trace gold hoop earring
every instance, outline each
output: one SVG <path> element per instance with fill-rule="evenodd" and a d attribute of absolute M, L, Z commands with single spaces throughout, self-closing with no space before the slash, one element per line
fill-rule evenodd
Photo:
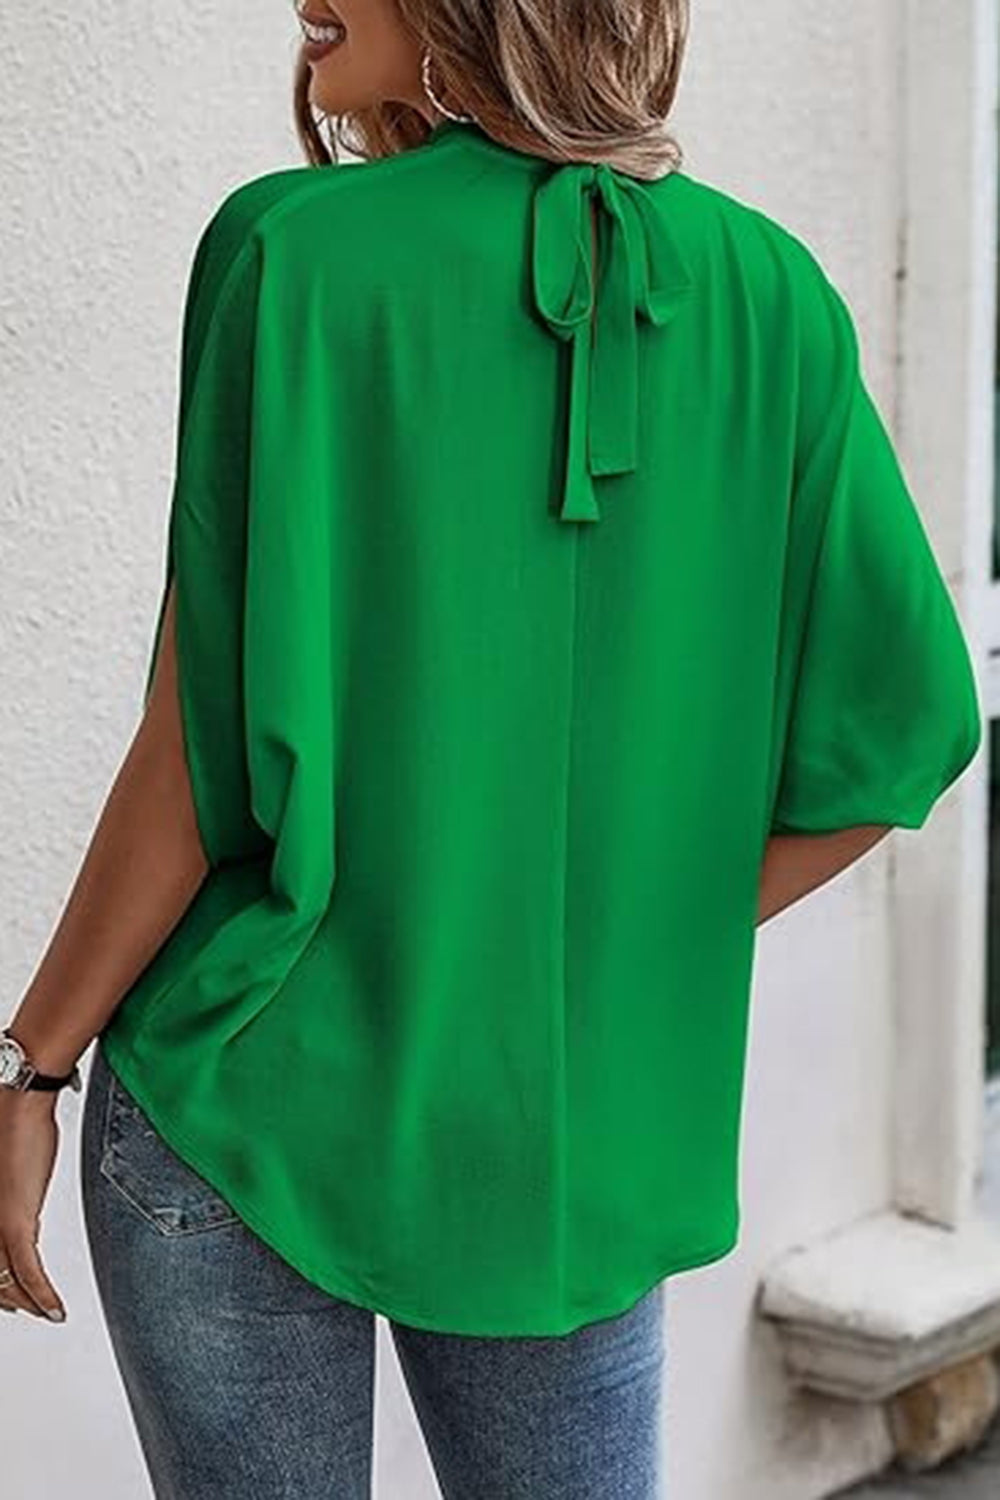
<path fill-rule="evenodd" d="M 425 47 L 421 60 L 421 77 L 424 90 L 430 102 L 437 111 L 452 120 L 463 122 L 472 122 L 474 118 L 471 114 L 458 113 L 451 110 L 439 99 L 432 86 L 430 80 L 431 53 L 429 49 Z"/>

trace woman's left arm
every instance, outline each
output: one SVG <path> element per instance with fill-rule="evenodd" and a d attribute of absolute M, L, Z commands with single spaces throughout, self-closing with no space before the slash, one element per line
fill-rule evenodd
<path fill-rule="evenodd" d="M 758 926 L 828 881 L 857 860 L 892 831 L 892 825 L 871 824 L 855 826 L 823 833 L 774 834 L 767 840 L 761 867 L 757 922 Z"/>
<path fill-rule="evenodd" d="M 20 1004 L 7 1024 L 41 1072 L 68 1073 L 185 912 L 209 868 L 200 839 L 185 756 L 176 672 L 174 587 L 171 582 L 162 628 L 162 639 L 143 717 L 117 774 L 60 919 Z"/>

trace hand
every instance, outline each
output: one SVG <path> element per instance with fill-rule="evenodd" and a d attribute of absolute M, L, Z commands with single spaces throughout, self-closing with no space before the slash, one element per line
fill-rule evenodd
<path fill-rule="evenodd" d="M 19 1309 L 60 1321 L 65 1318 L 65 1308 L 43 1269 L 37 1246 L 42 1201 L 52 1174 L 60 1135 L 54 1106 L 58 1095 L 36 1090 L 22 1092 L 0 1086 L 0 1268 L 9 1267 L 16 1279 L 0 1281 L 0 1309 L 15 1311 Z"/>

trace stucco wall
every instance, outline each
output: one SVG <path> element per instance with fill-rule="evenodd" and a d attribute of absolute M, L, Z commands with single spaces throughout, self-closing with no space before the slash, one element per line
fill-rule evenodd
<path fill-rule="evenodd" d="M 289 117 L 295 35 L 288 7 L 204 6 L 178 0 L 165 10 L 50 0 L 44 15 L 0 10 L 0 53 L 8 63 L 0 102 L 3 289 L 0 334 L 0 830 L 4 852 L 0 914 L 0 982 L 12 1009 L 44 947 L 136 719 L 161 578 L 170 475 L 181 299 L 195 239 L 221 194 L 241 179 L 299 160 Z M 762 1269 L 777 1252 L 884 1204 L 891 1167 L 887 890 L 891 852 L 884 844 L 804 904 L 767 924 L 759 938 L 747 1087 L 742 1244 L 727 1261 L 668 1283 L 667 1491 L 682 1500 L 811 1500 L 876 1464 L 885 1452 L 880 1424 L 868 1413 L 788 1392 L 773 1335 L 752 1317 L 752 1299 Z M 748 8 L 696 2 L 688 66 L 676 119 L 691 171 L 762 207 L 808 239 L 855 309 L 872 390 L 893 417 L 901 137 L 900 5 L 766 0 Z M 77 1181 L 78 1095 L 62 1097 L 63 1144 L 43 1223 L 42 1251 L 70 1310 L 65 1328 L 22 1318 L 5 1320 L 0 1352 L 5 1493 L 80 1494 L 127 1500 L 148 1492 L 85 1257 Z M 383 1326 L 380 1331 L 377 1494 L 416 1500 L 436 1494 Z"/>

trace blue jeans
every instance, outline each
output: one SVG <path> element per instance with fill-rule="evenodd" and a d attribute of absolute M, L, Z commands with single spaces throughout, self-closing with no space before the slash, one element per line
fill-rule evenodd
<path fill-rule="evenodd" d="M 310 1283 L 249 1229 L 210 1185 L 170 1149 L 94 1046 L 81 1125 L 82 1196 L 88 1245 L 106 1323 L 155 1496 L 166 1500 L 368 1500 L 371 1482 L 376 1315 Z M 662 1283 L 625 1312 L 559 1336 L 482 1337 L 420 1330 L 388 1319 L 400 1364 L 443 1497 L 454 1500 L 656 1500 L 663 1344 Z"/>

